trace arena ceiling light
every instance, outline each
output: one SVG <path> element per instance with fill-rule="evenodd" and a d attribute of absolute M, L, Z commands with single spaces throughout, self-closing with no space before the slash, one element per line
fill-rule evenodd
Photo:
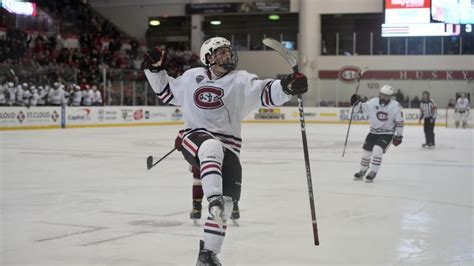
<path fill-rule="evenodd" d="M 270 20 L 275 20 L 273 21 L 278 20 L 280 19 L 280 16 L 277 14 L 272 14 L 268 16 L 269 21 Z"/>
<path fill-rule="evenodd" d="M 216 26 L 220 25 L 223 23 L 219 20 L 213 20 L 209 22 L 211 23 L 209 24 Z"/>
<path fill-rule="evenodd" d="M 160 21 L 156 19 L 153 19 L 149 21 L 149 25 L 152 26 L 158 26 L 162 23 Z"/>

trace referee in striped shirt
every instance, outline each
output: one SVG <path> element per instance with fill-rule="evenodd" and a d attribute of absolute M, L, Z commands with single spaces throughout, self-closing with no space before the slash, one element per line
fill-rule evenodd
<path fill-rule="evenodd" d="M 422 95 L 422 100 L 420 103 L 420 111 L 421 111 L 419 123 L 421 123 L 421 120 L 424 119 L 424 130 L 426 142 L 421 146 L 424 148 L 434 148 L 435 144 L 435 138 L 434 130 L 435 122 L 437 115 L 437 107 L 433 100 L 430 98 L 430 94 L 428 91 L 424 91 Z"/>

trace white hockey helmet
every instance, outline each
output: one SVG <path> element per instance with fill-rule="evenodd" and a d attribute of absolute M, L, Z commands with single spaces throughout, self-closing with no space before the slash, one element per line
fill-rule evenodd
<path fill-rule="evenodd" d="M 229 72 L 235 69 L 237 65 L 238 59 L 237 55 L 232 46 L 231 42 L 226 39 L 222 37 L 214 37 L 205 41 L 201 47 L 200 52 L 200 58 L 202 63 L 206 66 L 212 66 L 208 59 L 208 56 L 213 54 L 216 50 L 222 47 L 227 47 L 230 49 L 232 54 L 230 60 L 226 62 L 219 65 Z"/>
<path fill-rule="evenodd" d="M 389 85 L 384 85 L 380 90 L 380 94 L 382 94 L 392 96 L 394 92 L 393 93 L 393 88 Z"/>

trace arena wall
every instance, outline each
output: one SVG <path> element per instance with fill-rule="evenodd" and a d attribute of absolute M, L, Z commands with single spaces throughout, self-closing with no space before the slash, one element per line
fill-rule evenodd
<path fill-rule="evenodd" d="M 100 127 L 145 126 L 182 125 L 182 109 L 175 107 L 134 106 L 112 106 L 108 107 L 33 107 L 29 108 L 23 107 L 0 108 L 0 130 L 42 129 L 63 128 Z M 245 118 L 244 123 L 299 123 L 299 113 L 297 107 L 278 107 L 274 108 L 261 108 L 254 111 Z M 350 115 L 350 108 L 328 108 L 306 107 L 305 112 L 306 123 L 343 124 L 348 122 Z M 403 112 L 406 125 L 418 125 L 419 109 L 405 109 Z M 436 126 L 446 126 L 447 109 L 440 109 Z M 357 114 L 353 120 L 355 124 L 367 124 L 368 116 Z M 454 116 L 453 111 L 449 110 L 448 116 Z M 474 123 L 473 116 L 470 116 L 470 124 Z"/>

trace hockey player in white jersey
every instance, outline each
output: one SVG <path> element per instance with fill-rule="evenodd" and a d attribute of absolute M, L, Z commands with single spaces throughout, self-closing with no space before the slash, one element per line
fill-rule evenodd
<path fill-rule="evenodd" d="M 468 97 L 467 99 L 465 93 L 462 93 L 460 98 L 458 98 L 456 103 L 455 110 L 455 124 L 456 128 L 458 128 L 460 124 L 460 122 L 462 122 L 462 126 L 463 128 L 467 128 L 467 122 L 470 111 L 470 105 Z"/>
<path fill-rule="evenodd" d="M 307 92 L 307 77 L 300 73 L 292 74 L 281 80 L 266 79 L 261 81 L 256 75 L 243 71 L 236 71 L 237 56 L 229 41 L 220 37 L 215 37 L 203 42 L 200 53 L 200 58 L 205 67 L 199 67 L 188 70 L 181 76 L 175 79 L 167 75 L 165 58 L 165 51 L 155 48 L 148 51 L 145 56 L 145 73 L 151 86 L 161 100 L 165 103 L 182 106 L 185 125 L 185 131 L 182 143 L 182 152 L 186 160 L 191 164 L 200 168 L 201 179 L 204 195 L 208 201 L 209 217 L 204 226 L 204 241 L 200 241 L 200 248 L 197 265 L 221 265 L 216 255 L 221 251 L 226 229 L 226 221 L 230 218 L 233 206 L 233 200 L 239 200 L 241 189 L 241 167 L 239 159 L 239 155 L 242 142 L 241 135 L 241 120 L 253 110 L 261 106 L 270 106 L 281 105 L 290 100 L 292 95 L 301 94 Z"/>
<path fill-rule="evenodd" d="M 71 104 L 73 106 L 80 106 L 82 101 L 83 93 L 81 90 L 80 86 L 73 84 L 73 90 L 74 90 L 71 96 L 72 101 Z"/>
<path fill-rule="evenodd" d="M 22 83 L 24 84 L 18 84 L 15 93 L 15 105 L 18 106 L 23 106 L 25 105 L 24 100 L 23 93 L 24 95 L 25 90 L 29 89 L 28 88 L 28 84 L 26 83 Z"/>
<path fill-rule="evenodd" d="M 35 87 L 34 86 L 30 86 L 30 87 L 23 90 L 22 96 L 23 100 L 22 99 L 23 103 L 23 106 L 27 106 L 29 109 L 30 105 L 30 100 L 32 95 L 31 90 L 31 89 Z"/>
<path fill-rule="evenodd" d="M 0 106 L 6 106 L 6 102 L 7 86 L 8 86 L 6 82 L 5 84 L 0 84 Z"/>
<path fill-rule="evenodd" d="M 8 82 L 7 85 L 6 96 L 6 100 L 7 106 L 12 106 L 15 104 L 16 98 L 16 88 L 13 82 Z"/>
<path fill-rule="evenodd" d="M 86 85 L 86 90 L 83 90 L 82 93 L 82 105 L 85 106 L 91 106 L 93 102 L 94 96 L 94 94 L 92 90 L 89 85 Z"/>
<path fill-rule="evenodd" d="M 92 88 L 93 92 L 93 105 L 96 106 L 101 106 L 103 105 L 103 101 L 101 92 L 100 91 L 96 85 L 95 84 Z"/>
<path fill-rule="evenodd" d="M 393 142 L 394 146 L 400 145 L 403 137 L 403 130 L 404 122 L 401 105 L 397 101 L 392 99 L 393 91 L 392 87 L 388 85 L 384 85 L 380 91 L 379 97 L 375 97 L 364 103 L 360 101 L 360 96 L 354 94 L 351 98 L 351 103 L 354 107 L 354 114 L 359 112 L 369 115 L 370 126 L 370 132 L 367 136 L 363 146 L 363 154 L 361 160 L 361 167 L 359 172 L 355 173 L 354 180 L 362 180 L 365 175 L 366 182 L 373 182 L 382 162 L 382 158 L 389 146 Z M 370 164 L 370 173 L 366 174 Z"/>
<path fill-rule="evenodd" d="M 38 105 L 38 101 L 40 98 L 40 94 L 39 96 L 38 90 L 35 86 L 31 86 L 31 96 L 29 101 L 29 105 L 32 106 L 36 106 Z"/>
<path fill-rule="evenodd" d="M 58 82 L 56 82 L 53 84 L 54 88 L 52 89 L 50 89 L 48 96 L 48 102 L 53 106 L 62 106 L 60 105 L 64 102 L 65 96 L 65 92 L 63 89 L 63 85 Z"/>
<path fill-rule="evenodd" d="M 48 90 L 49 88 L 50 87 L 46 86 L 46 90 L 43 86 L 38 86 L 38 95 L 39 97 L 37 102 L 37 106 L 44 106 L 46 103 L 46 98 L 48 94 Z"/>

